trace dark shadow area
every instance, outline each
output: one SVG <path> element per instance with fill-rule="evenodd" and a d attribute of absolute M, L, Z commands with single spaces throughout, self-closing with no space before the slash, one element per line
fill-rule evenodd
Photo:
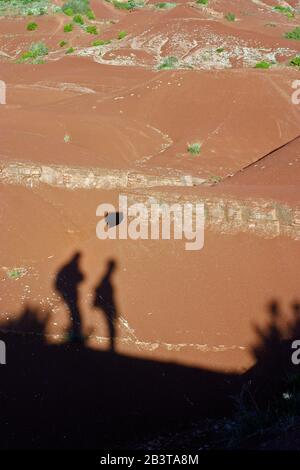
<path fill-rule="evenodd" d="M 105 215 L 105 220 L 108 227 L 111 228 L 117 226 L 122 222 L 124 218 L 124 214 L 121 212 L 113 212 L 111 213 L 105 212 L 104 217 Z"/>
<path fill-rule="evenodd" d="M 110 351 L 114 353 L 115 347 L 116 323 L 118 314 L 117 309 L 114 292 L 113 282 L 112 280 L 113 274 L 117 266 L 116 262 L 113 260 L 108 260 L 106 272 L 95 289 L 95 293 L 93 305 L 95 308 L 100 309 L 103 313 L 108 326 L 110 341 Z"/>
<path fill-rule="evenodd" d="M 44 315 L 29 306 L 25 307 L 18 320 L 7 322 L 1 331 L 0 338 L 6 342 L 7 364 L 0 367 L 0 413 L 1 419 L 0 448 L 91 448 L 126 449 L 136 442 L 159 433 L 180 429 L 197 420 L 230 416 L 234 409 L 234 397 L 240 393 L 244 385 L 250 383 L 257 397 L 267 400 L 281 385 L 281 381 L 287 369 L 295 368 L 291 361 L 291 338 L 300 338 L 299 304 L 293 304 L 294 320 L 288 329 L 288 337 L 282 334 L 279 323 L 282 313 L 276 301 L 270 304 L 268 313 L 270 318 L 268 327 L 263 330 L 256 328 L 259 343 L 252 349 L 257 364 L 243 376 L 216 372 L 205 369 L 188 367 L 171 363 L 148 360 L 117 354 L 115 350 L 115 323 L 117 316 L 113 277 L 116 264 L 114 260 L 109 260 L 106 271 L 94 293 L 94 306 L 103 312 L 109 327 L 111 343 L 109 351 L 103 352 L 89 348 L 85 343 L 81 328 L 78 287 L 84 278 L 79 265 L 80 253 L 76 253 L 57 273 L 55 287 L 68 307 L 71 318 L 70 338 L 63 344 L 50 345 L 47 340 L 46 330 L 49 314 Z"/>
<path fill-rule="evenodd" d="M 252 348 L 252 353 L 255 360 L 255 364 L 245 375 L 251 382 L 251 386 L 253 395 L 258 402 L 263 403 L 283 391 L 286 385 L 288 375 L 300 373 L 300 366 L 293 364 L 292 359 L 293 350 L 292 345 L 293 341 L 300 338 L 300 305 L 297 301 L 291 305 L 292 321 L 284 327 L 282 326 L 285 315 L 280 305 L 276 300 L 272 300 L 267 307 L 269 322 L 266 328 L 263 329 L 257 326 L 253 326 L 258 339 L 256 343 Z"/>
<path fill-rule="evenodd" d="M 126 445 L 153 433 L 183 426 L 201 416 L 220 416 L 229 412 L 231 404 L 231 394 L 238 389 L 238 377 L 169 363 L 133 358 L 109 352 L 100 352 L 86 347 L 84 343 L 70 342 L 59 345 L 48 345 L 45 334 L 47 317 L 41 317 L 38 311 L 27 307 L 19 320 L 6 326 L 1 335 L 7 346 L 7 365 L 1 367 L 0 373 L 1 381 L 0 389 L 1 425 L 0 448 L 126 448 Z"/>
<path fill-rule="evenodd" d="M 83 341 L 82 326 L 82 322 L 79 304 L 79 284 L 84 281 L 84 276 L 80 269 L 80 263 L 81 253 L 77 252 L 72 257 L 70 261 L 61 267 L 56 276 L 54 287 L 66 304 L 68 308 L 70 316 L 70 327 L 69 334 L 70 340 L 79 342 Z"/>

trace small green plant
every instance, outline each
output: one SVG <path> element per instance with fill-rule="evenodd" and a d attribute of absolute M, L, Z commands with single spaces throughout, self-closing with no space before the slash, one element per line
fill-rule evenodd
<path fill-rule="evenodd" d="M 272 63 L 265 61 L 260 61 L 262 62 L 258 62 L 255 66 L 255 68 L 263 69 L 267 69 L 271 67 L 272 65 Z"/>
<path fill-rule="evenodd" d="M 155 5 L 156 8 L 161 9 L 168 9 L 176 7 L 177 4 L 173 2 L 160 2 Z"/>
<path fill-rule="evenodd" d="M 176 68 L 178 65 L 178 61 L 177 57 L 173 56 L 168 56 L 170 57 L 166 57 L 163 61 L 158 67 L 159 70 L 167 70 Z"/>
<path fill-rule="evenodd" d="M 97 46 L 102 46 L 110 43 L 112 41 L 108 40 L 103 40 L 97 39 L 99 40 L 96 40 L 92 42 L 92 46 L 96 47 Z"/>
<path fill-rule="evenodd" d="M 64 141 L 65 143 L 69 143 L 71 140 L 71 136 L 69 134 L 65 134 L 64 137 Z"/>
<path fill-rule="evenodd" d="M 44 62 L 42 58 L 46 55 L 48 54 L 48 49 L 44 43 L 40 42 L 38 43 L 31 44 L 30 48 L 27 52 L 23 53 L 21 57 L 18 61 L 20 63 L 26 62 L 29 63 L 39 64 Z"/>
<path fill-rule="evenodd" d="M 73 17 L 73 21 L 78 24 L 83 25 L 84 23 L 84 21 L 81 15 L 79 14 L 78 14 Z"/>
<path fill-rule="evenodd" d="M 87 18 L 90 20 L 95 20 L 96 18 L 96 17 L 93 11 L 92 10 L 88 10 L 86 13 Z"/>
<path fill-rule="evenodd" d="M 295 29 L 289 32 L 286 32 L 284 35 L 285 38 L 289 39 L 300 40 L 300 27 L 296 27 Z"/>
<path fill-rule="evenodd" d="M 69 7 L 70 8 L 67 8 L 63 9 L 63 13 L 67 15 L 68 16 L 73 16 L 74 14 L 74 13 L 73 9 Z"/>
<path fill-rule="evenodd" d="M 72 32 L 73 30 L 73 24 L 71 23 L 69 23 L 65 25 L 64 28 L 64 32 L 69 33 L 67 32 Z"/>
<path fill-rule="evenodd" d="M 87 33 L 97 35 L 98 33 L 96 26 L 92 25 L 89 25 L 86 27 L 86 31 Z"/>
<path fill-rule="evenodd" d="M 196 0 L 196 3 L 199 4 L 204 5 L 208 5 L 208 0 Z"/>
<path fill-rule="evenodd" d="M 224 52 L 225 49 L 221 47 L 221 48 L 216 49 L 217 54 L 218 53 L 220 53 Z"/>
<path fill-rule="evenodd" d="M 300 56 L 295 56 L 295 57 L 291 59 L 289 63 L 291 64 L 289 65 L 300 67 Z"/>
<path fill-rule="evenodd" d="M 61 47 L 65 47 L 63 46 L 67 45 L 67 41 L 65 41 L 63 40 L 59 42 L 59 46 Z"/>
<path fill-rule="evenodd" d="M 279 5 L 274 7 L 273 6 L 273 10 L 277 11 L 285 15 L 289 18 L 294 18 L 294 16 L 295 16 L 293 11 L 290 7 L 286 7 Z"/>
<path fill-rule="evenodd" d="M 72 8 L 66 8 L 64 9 L 63 10 L 64 14 L 68 16 L 73 16 L 74 14 L 74 10 L 73 12 Z"/>
<path fill-rule="evenodd" d="M 127 36 L 127 32 L 125 31 L 121 31 L 118 33 L 118 37 L 117 35 L 118 40 L 122 40 L 123 39 Z"/>
<path fill-rule="evenodd" d="M 233 22 L 236 20 L 236 17 L 234 13 L 230 13 L 230 12 L 226 14 L 225 17 L 226 20 Z"/>
<path fill-rule="evenodd" d="M 29 31 L 33 31 L 37 29 L 38 27 L 38 25 L 34 22 L 30 22 L 32 23 L 27 24 L 27 30 Z"/>
<path fill-rule="evenodd" d="M 70 54 L 74 52 L 76 50 L 72 47 L 71 47 L 67 49 L 65 53 L 68 54 Z"/>
<path fill-rule="evenodd" d="M 17 280 L 18 279 L 25 275 L 27 271 L 25 268 L 12 268 L 14 269 L 7 270 L 6 273 L 8 278 L 11 279 Z"/>
<path fill-rule="evenodd" d="M 200 153 L 201 149 L 201 144 L 197 142 L 197 143 L 188 144 L 187 150 L 190 154 L 194 155 L 198 155 Z"/>

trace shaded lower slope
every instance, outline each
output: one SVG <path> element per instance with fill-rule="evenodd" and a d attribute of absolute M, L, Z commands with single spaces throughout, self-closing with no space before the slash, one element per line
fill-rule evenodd
<path fill-rule="evenodd" d="M 174 364 L 137 359 L 108 352 L 100 352 L 87 348 L 83 342 L 66 343 L 62 345 L 48 345 L 44 336 L 45 320 L 39 320 L 36 312 L 28 309 L 24 311 L 17 325 L 11 325 L 6 329 L 23 331 L 1 334 L 1 339 L 5 341 L 7 349 L 7 365 L 1 367 L 0 373 L 1 381 L 0 405 L 1 409 L 1 448 L 69 448 L 83 448 L 124 447 L 129 442 L 155 431 L 183 425 L 195 417 L 224 415 L 229 411 L 232 395 L 238 386 L 238 377 L 199 369 L 185 367 Z"/>

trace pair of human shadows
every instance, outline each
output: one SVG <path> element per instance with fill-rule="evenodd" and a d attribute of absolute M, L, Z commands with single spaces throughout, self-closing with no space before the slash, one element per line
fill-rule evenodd
<path fill-rule="evenodd" d="M 69 333 L 70 342 L 84 342 L 84 338 L 82 324 L 82 317 L 79 305 L 79 285 L 86 279 L 80 267 L 81 252 L 76 252 L 67 263 L 60 268 L 56 275 L 54 286 L 57 291 L 67 305 L 69 311 L 71 322 Z M 108 326 L 111 352 L 115 352 L 116 328 L 115 326 L 118 315 L 115 299 L 114 288 L 112 280 L 113 274 L 118 264 L 112 259 L 108 260 L 106 270 L 104 275 L 94 289 L 93 303 L 92 305 L 103 313 Z"/>

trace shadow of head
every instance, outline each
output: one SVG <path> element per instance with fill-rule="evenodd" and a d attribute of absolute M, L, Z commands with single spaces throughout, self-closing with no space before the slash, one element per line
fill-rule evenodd
<path fill-rule="evenodd" d="M 107 261 L 107 274 L 111 274 L 116 270 L 117 266 L 117 264 L 115 260 L 111 259 Z"/>
<path fill-rule="evenodd" d="M 105 212 L 105 215 L 104 213 L 106 223 L 109 228 L 112 228 L 119 225 L 123 220 L 124 218 L 124 216 L 122 212 L 113 212 L 111 213 Z"/>

